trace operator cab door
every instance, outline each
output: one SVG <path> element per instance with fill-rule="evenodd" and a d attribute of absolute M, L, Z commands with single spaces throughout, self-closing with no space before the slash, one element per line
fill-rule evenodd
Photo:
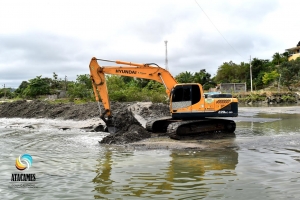
<path fill-rule="evenodd" d="M 177 85 L 172 91 L 171 108 L 171 112 L 191 112 L 192 106 L 191 108 L 192 102 L 192 86 L 190 85 Z"/>

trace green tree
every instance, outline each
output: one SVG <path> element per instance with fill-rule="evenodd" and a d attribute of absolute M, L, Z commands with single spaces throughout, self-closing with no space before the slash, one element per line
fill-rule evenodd
<path fill-rule="evenodd" d="M 288 58 L 290 54 L 288 53 L 290 52 L 285 51 L 287 52 L 282 53 L 282 55 L 283 59 L 284 57 L 283 62 L 288 61 Z"/>
<path fill-rule="evenodd" d="M 58 89 L 59 87 L 58 75 L 54 72 L 53 73 L 53 78 L 51 82 L 51 88 L 54 89 Z"/>
<path fill-rule="evenodd" d="M 24 91 L 23 94 L 28 97 L 32 97 L 35 98 L 39 95 L 43 95 L 51 93 L 50 92 L 50 88 L 49 79 L 47 78 L 40 78 L 43 76 L 37 76 L 36 78 L 32 79 L 29 80 L 29 84 L 28 85 Z"/>
<path fill-rule="evenodd" d="M 143 88 L 147 86 L 147 84 L 151 81 L 148 79 L 136 78 L 135 81 L 140 88 Z"/>
<path fill-rule="evenodd" d="M 203 87 L 204 90 L 207 90 L 212 87 L 215 87 L 215 83 L 213 82 L 212 82 L 211 78 L 211 74 L 207 72 L 206 71 L 205 69 L 201 69 L 200 71 L 195 73 L 194 76 L 193 82 L 198 83 L 200 83 Z"/>
<path fill-rule="evenodd" d="M 9 99 L 14 97 L 14 91 L 13 93 L 11 88 L 3 88 L 1 89 L 0 90 L 0 98 L 4 98 Z"/>
<path fill-rule="evenodd" d="M 26 89 L 29 84 L 27 81 L 22 81 L 22 82 L 19 86 L 14 92 L 17 96 L 22 97 L 23 95 L 24 90 Z"/>
<path fill-rule="evenodd" d="M 262 80 L 265 85 L 267 85 L 272 82 L 276 80 L 278 80 L 276 79 L 280 76 L 276 70 L 270 72 L 269 73 L 267 72 L 265 72 L 263 77 Z"/>
<path fill-rule="evenodd" d="M 152 80 L 150 80 L 147 85 L 146 85 L 144 89 L 149 90 L 153 90 L 158 91 L 156 90 L 161 90 L 165 91 L 165 87 L 163 86 L 164 85 L 156 81 Z"/>
<path fill-rule="evenodd" d="M 134 80 L 134 78 L 132 77 L 124 76 L 120 76 L 124 83 L 128 83 Z"/>
<path fill-rule="evenodd" d="M 209 82 L 211 78 L 211 74 L 208 73 L 208 71 L 207 73 L 205 69 L 201 69 L 200 71 L 195 73 L 194 76 L 193 82 L 202 84 L 203 85 Z"/>
<path fill-rule="evenodd" d="M 272 56 L 273 60 L 271 61 L 278 65 L 280 64 L 281 60 L 281 55 L 277 52 Z"/>
<path fill-rule="evenodd" d="M 281 75 L 281 81 L 283 85 L 287 87 L 291 92 L 293 84 L 295 84 L 299 82 L 300 78 L 300 58 L 295 59 L 297 60 L 293 60 L 281 63 L 279 70 L 279 72 Z"/>
<path fill-rule="evenodd" d="M 256 89 L 260 89 L 264 87 L 264 84 L 262 80 L 265 73 L 265 72 L 269 72 L 274 69 L 273 65 L 271 64 L 269 60 L 254 58 L 251 63 L 252 69 L 253 85 L 255 85 Z"/>
<path fill-rule="evenodd" d="M 280 54 L 277 52 L 271 57 L 273 58 L 272 62 L 277 65 L 280 65 L 280 63 L 287 61 L 288 56 L 288 52 L 283 52 L 285 53 Z"/>
<path fill-rule="evenodd" d="M 180 83 L 192 83 L 194 78 L 193 73 L 189 72 L 185 71 L 187 72 L 182 72 L 175 77 L 176 81 Z"/>
<path fill-rule="evenodd" d="M 231 61 L 230 62 L 226 62 L 224 63 L 218 68 L 217 73 L 214 79 L 215 79 L 216 82 L 221 83 L 239 82 L 240 81 L 236 79 L 237 77 L 236 78 L 237 71 L 239 66 Z"/>
<path fill-rule="evenodd" d="M 67 94 L 72 98 L 78 98 L 89 99 L 93 99 L 92 83 L 89 77 L 91 77 L 87 74 L 83 74 L 85 75 L 77 75 L 76 81 L 74 82 L 69 82 L 68 85 L 68 89 Z"/>
<path fill-rule="evenodd" d="M 77 75 L 76 81 L 80 84 L 84 85 L 86 88 L 92 88 L 92 83 L 90 77 L 90 75 L 88 74 L 84 74 L 82 75 Z"/>

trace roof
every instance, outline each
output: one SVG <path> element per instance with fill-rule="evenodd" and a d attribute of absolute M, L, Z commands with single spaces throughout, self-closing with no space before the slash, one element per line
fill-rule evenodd
<path fill-rule="evenodd" d="M 300 49 L 300 46 L 298 46 L 296 47 L 291 48 L 285 50 L 287 51 L 291 51 Z"/>

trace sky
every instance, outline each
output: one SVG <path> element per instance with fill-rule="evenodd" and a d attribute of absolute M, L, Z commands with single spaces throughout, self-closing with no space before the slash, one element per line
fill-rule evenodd
<path fill-rule="evenodd" d="M 217 73 L 218 68 L 225 62 L 232 61 L 236 63 L 244 62 L 249 63 L 249 58 L 272 59 L 272 55 L 277 52 L 282 53 L 288 48 L 295 47 L 300 40 L 299 13 L 300 1 L 288 0 L 188 0 L 109 0 L 25 0 L 0 1 L 0 88 L 5 87 L 18 88 L 22 81 L 27 81 L 38 76 L 53 78 L 53 71 L 63 80 L 66 76 L 69 81 L 76 81 L 76 75 L 89 73 L 89 64 L 92 57 L 110 60 L 119 60 L 140 63 L 155 63 L 165 68 L 165 41 L 167 41 L 168 59 L 168 68 L 173 76 L 186 71 L 194 73 L 204 69 L 213 76 Z M 100 62 L 100 66 L 115 66 L 115 63 Z"/>

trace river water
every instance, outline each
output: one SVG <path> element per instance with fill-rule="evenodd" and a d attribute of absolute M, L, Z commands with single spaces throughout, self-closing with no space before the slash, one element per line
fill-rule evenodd
<path fill-rule="evenodd" d="M 68 130 L 62 130 L 58 127 L 66 126 L 75 127 L 80 122 L 39 119 L 0 119 L 0 148 L 1 152 L 0 163 L 0 191 L 1 199 L 146 199 L 150 198 L 165 199 L 288 199 L 300 199 L 300 107 L 272 108 L 241 108 L 240 116 L 234 119 L 237 123 L 236 138 L 196 141 L 210 147 L 202 149 L 136 149 L 131 146 L 100 146 L 97 142 L 106 135 L 105 133 L 85 132 L 75 128 Z M 24 153 L 32 155 L 33 162 L 30 168 L 21 172 L 15 168 L 16 159 Z M 12 175 L 21 173 L 35 174 L 36 180 L 31 182 L 11 181 Z M 28 124 L 32 125 L 35 129 L 23 128 Z"/>

